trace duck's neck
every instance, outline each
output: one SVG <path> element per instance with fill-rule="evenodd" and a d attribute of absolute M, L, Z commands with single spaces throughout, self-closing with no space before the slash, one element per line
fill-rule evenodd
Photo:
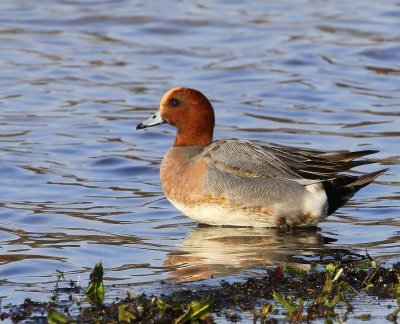
<path fill-rule="evenodd" d="M 211 128 L 211 130 L 199 132 L 195 132 L 192 130 L 178 130 L 173 147 L 179 146 L 205 146 L 211 143 L 212 141 L 213 135 L 213 131 Z"/>

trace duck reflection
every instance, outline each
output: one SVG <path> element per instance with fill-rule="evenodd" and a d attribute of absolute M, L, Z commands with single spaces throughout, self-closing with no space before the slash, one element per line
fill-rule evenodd
<path fill-rule="evenodd" d="M 314 258 L 323 253 L 329 243 L 337 240 L 322 236 L 317 229 L 292 230 L 288 232 L 277 229 L 258 228 L 199 226 L 192 231 L 188 233 L 186 238 L 180 245 L 181 250 L 169 254 L 165 263 L 175 269 L 170 273 L 174 280 L 183 281 L 193 281 L 207 279 L 213 276 L 227 276 L 248 269 L 255 269 L 270 265 L 281 265 L 295 262 L 297 267 L 308 268 L 307 261 L 303 258 Z"/>

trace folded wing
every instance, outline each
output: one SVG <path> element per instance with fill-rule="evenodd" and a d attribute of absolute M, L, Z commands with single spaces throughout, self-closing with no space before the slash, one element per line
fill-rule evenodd
<path fill-rule="evenodd" d="M 323 152 L 278 146 L 262 146 L 249 141 L 234 139 L 226 139 L 214 142 L 203 151 L 202 156 L 210 160 L 217 168 L 225 170 L 235 174 L 257 177 L 280 178 L 298 180 L 302 179 L 317 180 L 332 179 L 340 172 L 346 171 L 357 166 L 374 162 L 363 160 L 354 161 L 354 159 L 377 152 L 378 151 L 369 150 L 353 152 L 345 152 L 328 154 Z"/>

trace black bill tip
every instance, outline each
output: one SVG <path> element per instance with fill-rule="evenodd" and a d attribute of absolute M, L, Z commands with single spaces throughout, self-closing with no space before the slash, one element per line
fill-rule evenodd
<path fill-rule="evenodd" d="M 144 123 L 141 123 L 136 126 L 136 130 L 138 130 L 146 128 L 147 127 L 142 124 Z"/>

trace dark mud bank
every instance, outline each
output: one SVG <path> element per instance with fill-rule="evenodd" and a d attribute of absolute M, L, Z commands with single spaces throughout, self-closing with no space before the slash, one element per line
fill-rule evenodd
<path fill-rule="evenodd" d="M 395 301 L 394 306 L 383 306 L 387 321 L 396 321 L 400 308 L 400 262 L 390 267 L 381 265 L 367 255 L 366 260 L 332 262 L 327 265 L 313 265 L 310 271 L 291 267 L 276 267 L 267 269 L 264 275 L 250 278 L 242 282 L 229 283 L 222 280 L 219 286 L 197 285 L 191 288 L 184 286 L 172 289 L 170 293 L 159 295 L 132 295 L 122 292 L 123 297 L 116 298 L 112 303 L 103 304 L 105 292 L 102 280 L 103 271 L 101 265 L 97 265 L 91 276 L 91 282 L 87 290 L 77 286 L 73 283 L 64 281 L 57 286 L 50 301 L 45 303 L 35 302 L 27 298 L 22 305 L 2 305 L 0 320 L 11 320 L 15 322 L 50 323 L 178 323 L 192 322 L 209 323 L 221 320 L 239 322 L 245 317 L 259 323 L 275 322 L 281 320 L 296 322 L 320 320 L 325 321 L 344 321 L 348 319 L 370 320 L 373 315 L 369 309 L 358 309 L 356 314 L 357 303 L 353 304 L 354 299 L 372 296 L 377 299 Z M 61 300 L 60 295 L 68 297 Z"/>

